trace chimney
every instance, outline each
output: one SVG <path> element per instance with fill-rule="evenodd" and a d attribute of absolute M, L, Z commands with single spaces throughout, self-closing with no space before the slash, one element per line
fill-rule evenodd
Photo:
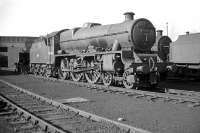
<path fill-rule="evenodd" d="M 189 35 L 189 31 L 188 32 L 187 30 L 186 35 Z"/>
<path fill-rule="evenodd" d="M 162 35 L 163 31 L 161 30 L 157 30 L 157 37 L 162 37 Z"/>
<path fill-rule="evenodd" d="M 128 12 L 124 13 L 125 17 L 125 21 L 134 20 L 134 17 L 135 13 L 131 12 Z"/>

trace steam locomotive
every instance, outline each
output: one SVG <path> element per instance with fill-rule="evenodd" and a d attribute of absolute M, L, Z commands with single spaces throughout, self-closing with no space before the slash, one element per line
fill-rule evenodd
<path fill-rule="evenodd" d="M 156 32 L 152 23 L 148 20 L 144 18 L 134 19 L 134 13 L 128 12 L 123 15 L 125 15 L 125 21 L 117 24 L 103 25 L 96 23 L 86 23 L 83 27 L 79 27 L 72 29 L 66 29 L 55 32 L 42 37 L 33 44 L 30 50 L 30 72 L 47 77 L 52 76 L 58 76 L 63 79 L 71 79 L 74 81 L 86 81 L 93 84 L 103 82 L 104 85 L 109 86 L 115 84 L 120 85 L 124 85 L 125 88 L 135 88 L 141 86 L 156 86 L 159 81 L 159 73 L 165 71 L 165 65 L 157 53 L 153 53 L 151 49 L 155 42 L 156 38 Z"/>
<path fill-rule="evenodd" d="M 154 45 L 151 50 L 156 53 L 157 53 L 160 58 L 166 63 L 170 62 L 169 61 L 169 54 L 170 44 L 172 41 L 170 37 L 166 35 L 163 35 L 163 31 L 161 30 L 157 30 L 156 43 L 155 41 Z"/>

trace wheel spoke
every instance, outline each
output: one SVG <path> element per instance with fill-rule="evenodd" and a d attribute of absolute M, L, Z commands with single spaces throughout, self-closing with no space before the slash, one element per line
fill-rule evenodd
<path fill-rule="evenodd" d="M 59 77 L 64 80 L 67 79 L 69 79 L 70 76 L 68 75 L 70 75 L 69 72 L 65 71 L 65 68 L 66 70 L 69 66 L 68 65 L 69 63 L 67 59 L 62 59 L 60 65 L 59 73 Z"/>
<path fill-rule="evenodd" d="M 100 77 L 100 73 L 96 70 L 92 70 L 87 73 L 85 73 L 86 80 L 90 83 L 95 84 L 93 83 L 97 83 Z"/>
<path fill-rule="evenodd" d="M 77 82 L 80 81 L 83 75 L 83 73 L 79 73 L 71 72 L 71 74 L 72 80 Z"/>
<path fill-rule="evenodd" d="M 46 68 L 45 75 L 45 77 L 50 77 L 51 75 L 51 70 L 48 68 Z"/>
<path fill-rule="evenodd" d="M 132 75 L 129 71 L 125 71 L 123 75 L 123 85 L 126 87 L 124 88 L 131 89 L 134 87 L 135 79 L 135 75 Z M 130 78 L 129 76 L 133 76 L 133 81 L 130 81 L 129 77 Z"/>
<path fill-rule="evenodd" d="M 104 85 L 109 86 L 113 83 L 113 77 L 111 73 L 107 72 L 103 73 L 102 76 Z"/>

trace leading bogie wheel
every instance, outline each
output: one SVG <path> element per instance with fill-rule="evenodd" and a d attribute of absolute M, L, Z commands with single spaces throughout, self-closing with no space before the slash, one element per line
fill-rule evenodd
<path fill-rule="evenodd" d="M 102 77 L 103 83 L 105 86 L 109 86 L 112 85 L 113 81 L 113 77 L 112 73 L 108 72 L 104 72 L 103 74 L 102 72 Z"/>
<path fill-rule="evenodd" d="M 125 88 L 129 89 L 133 89 L 135 87 L 134 84 L 136 81 L 136 75 L 133 74 L 128 71 L 125 71 L 123 75 L 123 84 Z"/>

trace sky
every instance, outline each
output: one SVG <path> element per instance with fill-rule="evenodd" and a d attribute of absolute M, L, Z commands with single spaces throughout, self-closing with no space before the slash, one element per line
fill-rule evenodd
<path fill-rule="evenodd" d="M 178 35 L 183 34 L 187 31 L 193 33 L 200 32 L 200 0 L 0 0 L 0 36 L 37 36 L 44 35 L 51 32 L 63 29 L 70 29 L 76 27 L 80 27 L 86 22 L 94 22 L 104 24 L 110 24 L 119 23 L 124 21 L 123 13 L 131 11 L 135 13 L 135 18 L 146 18 L 151 21 L 156 28 L 156 30 L 163 30 L 163 34 L 166 35 L 166 23 L 168 23 L 168 34 L 173 40 L 177 39 Z"/>

